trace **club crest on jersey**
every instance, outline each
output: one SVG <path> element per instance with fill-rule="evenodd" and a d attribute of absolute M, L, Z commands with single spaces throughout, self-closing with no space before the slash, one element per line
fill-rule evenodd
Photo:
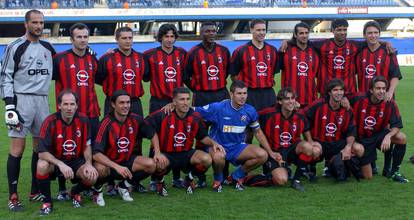
<path fill-rule="evenodd" d="M 245 122 L 247 120 L 247 116 L 246 115 L 242 115 L 240 119 L 240 120 Z"/>
<path fill-rule="evenodd" d="M 384 116 L 384 112 L 381 110 L 379 113 L 379 117 L 383 117 Z"/>
<path fill-rule="evenodd" d="M 280 137 L 280 142 L 282 143 L 279 143 L 283 146 L 287 146 L 291 144 L 292 135 L 288 132 L 282 132 L 279 137 Z"/>
<path fill-rule="evenodd" d="M 135 64 L 136 68 L 139 68 L 140 66 L 140 64 L 138 60 L 135 60 Z"/>
<path fill-rule="evenodd" d="M 365 68 L 365 72 L 366 72 L 365 78 L 371 79 L 372 78 L 373 78 L 376 73 L 376 67 L 374 65 L 370 64 L 371 65 L 367 65 Z"/>
<path fill-rule="evenodd" d="M 332 123 L 330 123 L 326 125 L 325 129 L 327 133 L 325 133 L 325 136 L 334 137 L 335 137 L 335 132 L 337 131 L 337 127 L 336 124 Z"/>
<path fill-rule="evenodd" d="M 77 84 L 79 86 L 88 86 L 88 82 L 89 76 L 88 72 L 84 70 L 81 70 L 77 72 L 76 76 L 78 81 Z"/>
<path fill-rule="evenodd" d="M 174 142 L 174 147 L 183 147 L 184 145 L 185 140 L 186 142 L 186 136 L 183 132 L 179 132 L 174 135 L 174 139 L 175 143 Z"/>
<path fill-rule="evenodd" d="M 81 137 L 81 132 L 79 128 L 77 128 L 77 131 L 76 129 L 75 133 L 77 137 Z"/>
<path fill-rule="evenodd" d="M 77 67 L 73 64 L 71 64 L 70 67 L 70 69 L 75 69 Z"/>
<path fill-rule="evenodd" d="M 62 145 L 62 146 L 64 150 L 63 155 L 65 156 L 72 155 L 76 155 L 75 148 L 76 150 L 77 146 L 76 142 L 70 139 L 68 140 L 66 140 Z"/>
<path fill-rule="evenodd" d="M 295 133 L 297 129 L 297 128 L 296 124 L 294 124 L 292 125 L 292 129 Z"/>
<path fill-rule="evenodd" d="M 266 72 L 268 68 L 267 64 L 263 62 L 259 62 L 256 64 L 256 68 L 258 72 L 257 75 L 258 76 L 265 76 L 265 77 L 267 76 L 267 72 Z"/>
<path fill-rule="evenodd" d="M 271 56 L 268 52 L 266 55 L 266 58 L 269 62 L 271 60 Z"/>
<path fill-rule="evenodd" d="M 133 134 L 134 131 L 133 127 L 129 126 L 128 129 L 129 134 Z"/>
<path fill-rule="evenodd" d="M 219 55 L 217 59 L 218 59 L 218 63 L 222 63 L 222 57 Z"/>
<path fill-rule="evenodd" d="M 187 132 L 191 132 L 191 127 L 192 129 L 191 125 L 187 125 Z"/>
<path fill-rule="evenodd" d="M 178 57 L 176 60 L 176 64 L 179 65 L 180 65 L 180 59 Z"/>
<path fill-rule="evenodd" d="M 340 115 L 337 119 L 338 124 L 341 125 L 343 121 L 343 117 L 341 116 Z"/>
<path fill-rule="evenodd" d="M 382 57 L 380 55 L 377 59 L 377 64 L 380 64 L 382 60 Z"/>
<path fill-rule="evenodd" d="M 308 76 L 308 72 L 307 74 L 308 68 L 309 68 L 307 63 L 305 62 L 301 62 L 297 64 L 297 68 L 298 70 L 297 75 L 300 76 Z"/>
<path fill-rule="evenodd" d="M 219 72 L 219 71 L 218 67 L 214 65 L 210 65 L 207 70 L 207 74 L 209 75 L 208 80 L 219 80 L 219 77 L 217 76 Z"/>
<path fill-rule="evenodd" d="M 364 129 L 371 130 L 373 130 L 373 128 L 376 124 L 376 119 L 374 117 L 370 116 L 366 117 L 364 120 L 364 125 L 365 123 Z"/>
<path fill-rule="evenodd" d="M 136 75 L 135 76 L 135 72 L 131 69 L 126 69 L 123 73 L 123 77 L 125 81 L 124 82 L 123 81 L 124 85 L 131 84 L 135 84 L 134 80 Z"/>
<path fill-rule="evenodd" d="M 335 65 L 334 68 L 335 69 L 344 69 L 345 58 L 343 56 L 339 55 L 335 56 L 333 60 Z"/>
<path fill-rule="evenodd" d="M 128 152 L 129 150 L 128 148 L 130 143 L 129 139 L 125 137 L 120 137 L 122 138 L 119 138 L 117 142 L 118 150 L 117 152 L 120 153 L 124 152 Z"/>
<path fill-rule="evenodd" d="M 167 67 L 164 72 L 164 73 L 166 77 L 165 82 L 176 82 L 176 78 L 175 80 L 176 74 L 176 69 L 173 67 Z"/>
<path fill-rule="evenodd" d="M 346 51 L 346 55 L 350 55 L 350 50 L 347 46 Z"/>

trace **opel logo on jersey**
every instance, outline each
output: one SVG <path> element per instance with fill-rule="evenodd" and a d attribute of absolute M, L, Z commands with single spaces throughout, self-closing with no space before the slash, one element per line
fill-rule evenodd
<path fill-rule="evenodd" d="M 267 64 L 263 62 L 259 62 L 256 64 L 256 68 L 259 73 L 256 75 L 261 76 L 267 76 L 267 73 L 266 72 L 268 68 Z"/>
<path fill-rule="evenodd" d="M 180 144 L 184 142 L 186 139 L 186 135 L 182 132 L 178 132 L 178 133 L 174 135 L 174 139 L 176 143 Z"/>
<path fill-rule="evenodd" d="M 167 67 L 164 72 L 166 77 L 168 78 L 164 81 L 169 82 L 174 82 L 176 81 L 175 76 L 176 78 L 176 69 L 172 67 Z"/>
<path fill-rule="evenodd" d="M 122 137 L 118 139 L 117 144 L 118 148 L 123 149 L 129 148 L 128 147 L 130 143 L 129 139 L 125 137 Z"/>
<path fill-rule="evenodd" d="M 208 76 L 209 74 L 208 80 L 217 80 L 220 78 L 218 77 L 217 76 L 219 72 L 219 71 L 218 67 L 214 65 L 210 65 L 207 70 Z"/>
<path fill-rule="evenodd" d="M 125 79 L 124 84 L 134 84 L 136 83 L 132 80 L 134 80 L 136 75 L 135 76 L 135 72 L 132 69 L 128 69 L 124 71 L 123 74 L 123 78 Z"/>
<path fill-rule="evenodd" d="M 282 145 L 285 145 L 290 144 L 291 138 L 292 140 L 292 135 L 288 132 L 282 132 L 280 135 L 280 140 Z"/>
<path fill-rule="evenodd" d="M 79 82 L 83 82 L 81 83 L 88 82 L 86 81 L 90 78 L 89 77 L 88 73 L 84 70 L 80 70 L 76 75 L 77 78 Z"/>
<path fill-rule="evenodd" d="M 74 152 L 77 146 L 76 142 L 70 139 L 68 140 L 66 140 L 62 145 L 62 146 L 65 151 L 64 153 L 63 151 L 63 155 L 75 155 L 76 153 Z"/>
<path fill-rule="evenodd" d="M 343 66 L 345 62 L 345 58 L 343 56 L 339 55 L 338 55 L 333 59 L 335 66 Z"/>
<path fill-rule="evenodd" d="M 39 59 L 38 60 L 37 58 L 36 63 L 37 68 L 41 68 L 43 65 L 43 61 Z"/>
<path fill-rule="evenodd" d="M 309 65 L 305 62 L 301 62 L 297 64 L 298 74 L 298 76 L 307 76 L 308 66 Z"/>
<path fill-rule="evenodd" d="M 367 65 L 365 68 L 365 71 L 367 75 L 366 74 L 366 78 L 373 78 L 373 75 L 377 74 L 376 73 L 376 67 L 374 65 L 370 64 L 371 65 Z"/>
<path fill-rule="evenodd" d="M 330 123 L 326 125 L 326 132 L 329 134 L 333 134 L 337 131 L 337 127 L 336 124 L 332 123 Z"/>
<path fill-rule="evenodd" d="M 369 116 L 364 119 L 365 127 L 366 128 L 371 128 L 375 126 L 376 124 L 376 119 L 374 117 L 370 116 Z"/>

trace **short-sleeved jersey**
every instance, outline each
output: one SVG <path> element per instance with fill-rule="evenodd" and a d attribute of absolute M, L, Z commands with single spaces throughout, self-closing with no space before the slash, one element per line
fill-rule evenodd
<path fill-rule="evenodd" d="M 144 80 L 150 80 L 150 90 L 151 96 L 156 97 L 160 99 L 172 99 L 173 89 L 179 87 L 183 86 L 184 62 L 185 62 L 186 52 L 183 48 L 179 47 L 173 47 L 172 53 L 166 53 L 161 47 L 157 47 L 144 52 L 145 57 L 148 62 L 148 66 L 149 70 L 148 72 L 149 76 L 144 76 Z"/>
<path fill-rule="evenodd" d="M 203 123 L 202 119 L 199 113 L 194 112 L 191 108 L 184 118 L 180 118 L 175 111 L 167 115 L 161 110 L 157 111 L 150 115 L 146 118 L 146 122 L 153 127 L 156 131 L 158 135 L 160 143 L 160 148 L 161 152 L 169 153 L 178 152 L 183 152 L 188 151 L 193 148 L 194 143 L 194 139 L 201 140 L 207 136 L 207 130 Z"/>
<path fill-rule="evenodd" d="M 79 56 L 71 49 L 57 54 L 53 57 L 53 78 L 55 81 L 55 90 L 56 100 L 62 90 L 69 89 L 77 93 L 79 100 L 79 107 L 78 111 L 86 115 L 91 118 L 98 117 L 100 116 L 100 111 L 94 84 L 95 82 L 95 77 L 98 67 L 97 61 L 96 57 L 88 53 L 83 56 Z"/>
<path fill-rule="evenodd" d="M 305 116 L 295 111 L 291 115 L 289 118 L 285 118 L 281 112 L 280 107 L 269 107 L 259 112 L 259 122 L 262 129 L 270 146 L 273 151 L 278 151 L 282 148 L 288 148 L 295 144 L 299 143 L 301 140 L 301 135 L 305 132 L 309 130 L 309 124 Z"/>
<path fill-rule="evenodd" d="M 313 103 L 304 109 L 305 114 L 307 118 L 310 123 L 310 129 L 312 138 L 320 142 L 332 142 L 336 141 L 343 140 L 350 136 L 356 136 L 356 129 L 352 110 L 348 110 L 342 107 L 337 110 L 333 110 L 329 104 L 329 97 L 325 97 L 317 100 Z"/>
<path fill-rule="evenodd" d="M 147 63 L 144 58 L 142 54 L 132 49 L 131 53 L 127 56 L 122 53 L 119 49 L 115 49 L 112 53 L 107 53 L 102 56 L 99 60 L 98 67 L 98 73 L 96 78 L 96 82 L 102 85 L 104 93 L 108 96 L 111 97 L 114 91 L 119 90 L 124 90 L 133 98 L 138 98 L 142 96 L 144 92 L 142 84 L 143 76 L 148 74 L 144 73 L 148 70 Z"/>
<path fill-rule="evenodd" d="M 362 44 L 356 41 L 348 40 L 341 46 L 338 46 L 333 39 L 327 39 L 325 40 L 316 42 L 312 42 L 312 46 L 317 49 L 320 55 L 320 69 L 317 80 L 317 86 L 321 97 L 325 95 L 325 88 L 329 81 L 334 78 L 343 79 L 345 86 L 345 94 L 352 94 L 356 92 L 356 81 L 355 77 L 356 71 L 355 58 L 361 45 Z"/>
<path fill-rule="evenodd" d="M 300 106 L 305 106 L 311 103 L 317 99 L 316 83 L 315 79 L 319 70 L 319 57 L 314 48 L 310 46 L 303 50 L 294 44 L 289 44 L 289 45 L 285 53 L 280 53 L 280 57 L 281 81 L 281 87 L 291 87 L 296 93 L 297 98 L 295 99 L 302 105 Z"/>
<path fill-rule="evenodd" d="M 225 88 L 227 83 L 227 78 L 229 74 L 230 62 L 230 53 L 228 49 L 220 44 L 216 43 L 212 51 L 208 51 L 201 43 L 191 48 L 189 52 L 188 52 L 185 64 L 185 73 L 184 78 L 186 85 L 194 91 L 216 91 Z"/>
<path fill-rule="evenodd" d="M 358 79 L 358 92 L 367 92 L 371 81 L 374 76 L 383 76 L 389 81 L 393 78 L 401 79 L 402 78 L 396 54 L 391 55 L 387 54 L 386 46 L 382 45 L 376 50 L 372 52 L 368 47 L 364 47 L 361 51 L 357 56 L 356 60 L 356 64 Z"/>
<path fill-rule="evenodd" d="M 34 42 L 29 41 L 24 35 L 8 45 L 2 58 L 0 76 L 0 98 L 13 98 L 15 93 L 41 95 L 48 95 L 51 81 L 52 78 L 53 66 L 52 56 L 56 53 L 51 44 L 48 42 L 41 40 Z"/>
<path fill-rule="evenodd" d="M 196 107 L 196 111 L 200 113 L 204 120 L 208 121 L 212 124 L 210 129 L 209 136 L 224 147 L 230 147 L 244 142 L 246 134 L 245 133 L 246 127 L 248 126 L 254 129 L 260 128 L 258 121 L 258 115 L 256 111 L 252 106 L 247 104 L 243 105 L 240 109 L 233 108 L 229 99 L 214 103 L 200 107 Z"/>
<path fill-rule="evenodd" d="M 39 148 L 39 152 L 49 152 L 56 158 L 63 161 L 69 161 L 78 159 L 84 157 L 84 150 L 91 144 L 90 135 L 90 127 L 88 119 L 85 114 L 77 113 L 75 114 L 72 120 L 69 124 L 63 121 L 60 111 L 48 116 L 43 123 L 40 131 Z"/>
<path fill-rule="evenodd" d="M 144 137 L 150 139 L 154 136 L 155 132 L 152 127 L 147 125 L 144 121 L 142 117 L 133 113 L 129 114 L 124 122 L 119 122 L 112 113 L 110 113 L 104 117 L 99 128 L 95 143 L 93 147 L 93 152 L 94 154 L 99 152 L 104 154 L 111 160 L 117 163 L 128 161 L 135 150 L 136 150 L 142 146 L 137 146 L 137 139 Z M 139 152 L 142 149 L 138 149 Z"/>
<path fill-rule="evenodd" d="M 357 95 L 350 99 L 350 101 L 353 107 L 357 129 L 357 137 L 362 138 L 371 137 L 377 133 L 378 133 L 389 127 L 392 128 L 402 128 L 403 126 L 401 118 L 396 102 L 393 99 L 387 102 L 383 101 L 379 103 L 374 103 L 371 101 L 369 92 L 365 93 L 361 93 Z"/>
<path fill-rule="evenodd" d="M 265 42 L 263 48 L 258 49 L 251 41 L 240 46 L 233 52 L 231 60 L 231 74 L 234 76 L 238 76 L 238 79 L 246 83 L 249 88 L 270 88 L 275 85 L 274 76 L 278 71 L 278 61 L 277 49 L 273 46 Z"/>

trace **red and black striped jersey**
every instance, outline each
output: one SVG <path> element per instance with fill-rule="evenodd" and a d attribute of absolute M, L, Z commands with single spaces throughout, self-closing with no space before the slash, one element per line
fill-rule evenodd
<path fill-rule="evenodd" d="M 249 88 L 270 88 L 275 85 L 274 76 L 278 71 L 278 64 L 277 49 L 273 46 L 265 42 L 263 48 L 259 49 L 250 41 L 234 50 L 231 60 L 231 74 L 234 76 L 238 76 L 238 80 L 244 81 Z"/>
<path fill-rule="evenodd" d="M 55 90 L 56 100 L 62 90 L 69 89 L 76 93 L 79 98 L 79 106 L 78 111 L 86 115 L 91 118 L 100 117 L 100 110 L 94 84 L 98 66 L 96 57 L 88 53 L 83 56 L 79 56 L 71 49 L 57 54 L 53 58 L 53 78 L 55 81 Z"/>
<path fill-rule="evenodd" d="M 56 112 L 47 117 L 41 126 L 39 142 L 39 152 L 49 152 L 56 158 L 63 161 L 69 161 L 83 158 L 85 149 L 91 144 L 90 135 L 90 127 L 88 118 L 83 113 L 75 113 L 72 121 L 68 124 L 62 119 L 61 112 Z"/>
<path fill-rule="evenodd" d="M 162 110 L 157 111 L 153 113 L 146 118 L 146 122 L 152 126 L 156 131 L 158 135 L 160 143 L 160 148 L 161 152 L 169 153 L 176 152 L 182 152 L 189 151 L 193 147 L 194 143 L 194 139 L 201 140 L 207 136 L 207 130 L 203 122 L 200 114 L 190 109 L 186 116 L 184 118 L 180 118 L 175 112 L 168 114 L 170 115 L 165 114 Z"/>
<path fill-rule="evenodd" d="M 385 77 L 390 83 L 391 78 L 396 78 L 400 79 L 402 78 L 396 54 L 390 55 L 388 54 L 385 46 L 381 45 L 377 50 L 371 51 L 368 47 L 364 47 L 361 51 L 357 56 L 356 60 L 356 64 L 358 79 L 358 92 L 367 92 L 369 89 L 369 85 L 373 77 L 380 75 Z"/>
<path fill-rule="evenodd" d="M 363 42 L 359 42 L 350 40 L 346 40 L 346 41 L 342 46 L 338 46 L 333 39 L 327 39 L 322 41 L 316 42 L 312 42 L 312 46 L 317 49 L 320 55 L 320 70 L 317 77 L 317 86 L 321 97 L 325 96 L 325 89 L 330 80 L 334 78 L 343 79 L 345 86 L 345 94 L 352 94 L 356 92 L 356 70 L 355 59 L 358 52 Z"/>
<path fill-rule="evenodd" d="M 303 50 L 295 45 L 290 43 L 285 53 L 280 53 L 280 58 L 279 60 L 281 72 L 281 87 L 291 87 L 296 93 L 296 100 L 303 106 L 308 105 L 317 99 L 316 83 L 315 79 L 319 70 L 319 57 L 314 48 L 310 46 Z"/>
<path fill-rule="evenodd" d="M 227 83 L 227 78 L 229 73 L 230 63 L 230 53 L 228 49 L 220 44 L 216 43 L 211 52 L 204 47 L 202 43 L 201 43 L 191 48 L 187 55 L 185 66 L 185 71 L 184 80 L 187 86 L 194 91 L 216 91 L 225 88 Z"/>
<path fill-rule="evenodd" d="M 119 90 L 124 90 L 133 98 L 137 98 L 141 97 L 144 93 L 142 82 L 144 75 L 149 75 L 145 72 L 148 71 L 148 65 L 142 54 L 132 49 L 131 54 L 127 56 L 122 53 L 119 49 L 115 49 L 112 53 L 106 53 L 99 59 L 98 72 L 96 79 L 97 84 L 102 84 L 104 93 L 108 96 L 111 97 L 114 91 Z"/>
<path fill-rule="evenodd" d="M 144 76 L 144 80 L 150 80 L 150 88 L 151 96 L 156 97 L 160 99 L 172 99 L 173 89 L 179 87 L 183 86 L 184 62 L 185 62 L 186 52 L 183 48 L 179 47 L 174 47 L 171 53 L 166 53 L 161 47 L 157 47 L 144 52 L 144 55 L 149 65 L 149 70 L 148 72 L 149 76 Z"/>
<path fill-rule="evenodd" d="M 111 112 L 110 114 L 106 115 L 102 121 L 99 129 L 93 149 L 94 154 L 99 152 L 104 154 L 111 160 L 117 163 L 128 161 L 134 152 L 141 152 L 141 146 L 138 146 L 137 140 L 143 137 L 150 139 L 154 136 L 155 132 L 152 127 L 147 125 L 142 117 L 133 113 L 129 114 L 124 122 L 119 122 Z"/>
<path fill-rule="evenodd" d="M 401 118 L 396 102 L 393 100 L 388 101 L 383 101 L 379 103 L 373 103 L 370 98 L 370 92 L 362 93 L 357 95 L 350 99 L 350 101 L 353 107 L 357 129 L 357 134 L 358 138 L 362 138 L 371 137 L 377 133 L 389 127 L 392 128 L 402 128 L 403 126 Z"/>
<path fill-rule="evenodd" d="M 288 148 L 295 144 L 299 143 L 301 140 L 301 135 L 305 132 L 309 130 L 309 124 L 305 116 L 297 112 L 293 112 L 289 118 L 285 118 L 281 112 L 280 108 L 270 107 L 259 112 L 259 122 L 262 129 L 273 151 L 278 151 L 282 148 Z"/>
<path fill-rule="evenodd" d="M 348 110 L 342 107 L 337 110 L 333 110 L 329 104 L 329 96 L 319 99 L 304 109 L 305 114 L 307 118 L 310 123 L 310 129 L 312 138 L 320 142 L 332 142 L 341 140 L 345 139 L 350 136 L 356 136 L 356 129 L 352 110 Z"/>

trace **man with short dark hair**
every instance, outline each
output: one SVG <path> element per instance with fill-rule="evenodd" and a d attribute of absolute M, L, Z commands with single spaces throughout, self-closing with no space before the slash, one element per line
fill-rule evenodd
<path fill-rule="evenodd" d="M 72 187 L 71 194 L 73 207 L 78 208 L 82 206 L 82 202 L 80 194 L 83 190 L 87 189 L 95 183 L 98 177 L 98 173 L 92 165 L 92 159 L 90 127 L 88 118 L 83 114 L 77 112 L 79 99 L 75 93 L 69 90 L 64 90 L 57 96 L 57 104 L 59 111 L 47 117 L 42 126 L 40 134 L 39 153 L 39 160 L 37 166 L 37 172 L 36 176 L 39 182 L 39 188 L 41 193 L 45 196 L 42 207 L 40 210 L 40 215 L 49 215 L 52 211 L 52 202 L 50 188 L 50 175 L 57 177 L 60 173 L 65 178 L 77 184 Z"/>
<path fill-rule="evenodd" d="M 35 176 L 38 158 L 37 150 L 40 130 L 43 121 L 49 114 L 48 96 L 52 74 L 52 57 L 55 53 L 55 51 L 50 43 L 40 40 L 44 26 L 44 15 L 38 10 L 31 10 L 25 13 L 25 21 L 24 23 L 26 31 L 24 35 L 8 45 L 2 59 L 0 85 L 0 95 L 5 102 L 5 121 L 8 128 L 9 128 L 8 135 L 11 139 L 11 145 L 7 161 L 7 173 L 9 192 L 9 200 L 8 207 L 10 211 L 18 212 L 22 210 L 22 206 L 18 198 L 17 189 L 20 170 L 20 162 L 25 148 L 26 136 L 32 134 L 32 143 L 33 147 L 32 162 L 32 175 L 31 192 L 29 198 L 32 201 L 41 201 L 44 197 L 39 193 Z"/>

